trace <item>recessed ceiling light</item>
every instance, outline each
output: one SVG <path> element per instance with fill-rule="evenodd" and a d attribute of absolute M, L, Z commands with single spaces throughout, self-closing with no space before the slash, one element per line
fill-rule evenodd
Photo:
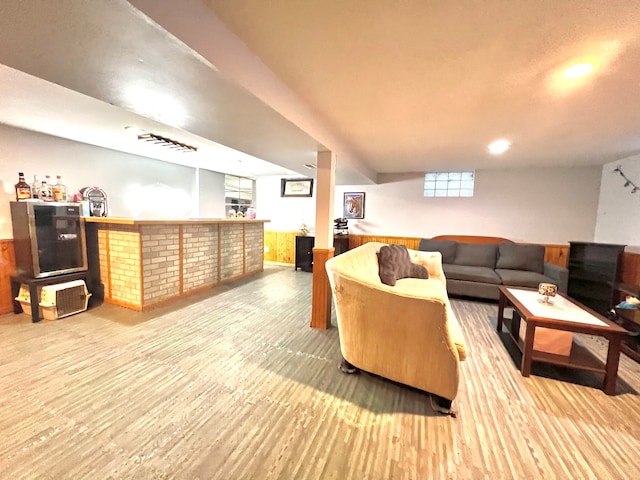
<path fill-rule="evenodd" d="M 569 79 L 578 78 L 587 74 L 591 73 L 593 69 L 593 65 L 589 63 L 582 63 L 576 64 L 571 66 L 564 71 L 564 77 Z"/>
<path fill-rule="evenodd" d="M 491 154 L 498 155 L 503 153 L 510 148 L 511 144 L 508 140 L 502 139 L 495 141 L 488 146 L 488 149 Z"/>
<path fill-rule="evenodd" d="M 148 133 L 146 131 L 138 127 L 134 126 L 125 126 L 124 128 L 125 130 L 133 135 L 137 135 L 135 136 L 146 134 L 144 133 Z"/>

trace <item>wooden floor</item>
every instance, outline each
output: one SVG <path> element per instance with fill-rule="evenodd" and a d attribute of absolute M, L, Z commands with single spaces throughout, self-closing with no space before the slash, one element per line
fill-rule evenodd
<path fill-rule="evenodd" d="M 469 359 L 463 363 L 461 389 L 454 405 L 459 418 L 438 415 L 431 409 L 428 395 L 368 374 L 346 376 L 337 370 L 340 357 L 337 328 L 326 331 L 310 330 L 311 274 L 269 265 L 263 274 L 171 308 L 142 313 L 105 305 L 65 319 L 31 324 L 26 314 L 0 316 L 0 479 L 536 479 L 638 479 L 640 468 L 640 365 L 622 356 L 616 397 L 609 397 L 600 390 L 602 376 L 535 365 L 533 377 L 523 378 L 518 371 L 518 355 L 507 336 L 495 333 L 496 304 L 453 300 L 468 345 Z M 601 340 L 581 336 L 582 342 L 603 359 L 606 347 Z"/>

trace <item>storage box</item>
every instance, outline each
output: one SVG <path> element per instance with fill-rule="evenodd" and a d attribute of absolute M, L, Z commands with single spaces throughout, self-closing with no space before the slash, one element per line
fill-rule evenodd
<path fill-rule="evenodd" d="M 536 327 L 533 349 L 536 351 L 565 356 L 569 356 L 571 351 L 573 336 L 572 332 L 552 329 L 541 327 Z M 526 329 L 526 322 L 521 320 L 519 333 L 520 339 L 524 340 Z"/>
<path fill-rule="evenodd" d="M 76 280 L 69 282 L 61 283 L 42 287 L 40 302 L 40 309 L 44 318 L 48 320 L 52 320 L 61 318 L 87 310 L 90 294 L 87 289 L 84 280 Z"/>

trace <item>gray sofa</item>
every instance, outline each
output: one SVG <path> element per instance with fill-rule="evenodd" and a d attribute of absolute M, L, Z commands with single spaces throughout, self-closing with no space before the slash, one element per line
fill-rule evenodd
<path fill-rule="evenodd" d="M 498 243 L 464 243 L 453 240 L 421 239 L 418 250 L 441 252 L 443 259 L 443 268 L 447 281 L 447 291 L 449 295 L 481 298 L 495 300 L 499 298 L 498 285 L 536 288 L 543 282 L 556 284 L 561 292 L 567 292 L 568 270 L 560 266 L 544 262 L 544 245 L 522 244 L 505 241 Z"/>

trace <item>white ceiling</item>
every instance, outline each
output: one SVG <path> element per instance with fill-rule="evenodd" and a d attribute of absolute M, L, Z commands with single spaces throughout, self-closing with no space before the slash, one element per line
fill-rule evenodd
<path fill-rule="evenodd" d="M 122 127 L 129 123 L 202 148 L 202 167 L 231 173 L 237 163 L 246 175 L 298 173 L 313 175 L 301 165 L 315 162 L 316 151 L 328 148 L 338 152 L 339 184 L 374 177 L 371 172 L 411 172 L 443 169 L 599 165 L 640 153 L 640 1 L 588 2 L 577 0 L 427 2 L 423 0 L 307 0 L 303 1 L 225 0 L 113 0 L 108 2 L 3 0 L 0 6 L 0 122 L 141 154 Z M 564 67 L 586 59 L 595 64 L 594 74 L 575 81 L 561 80 Z M 486 145 L 497 138 L 509 138 L 513 148 L 501 157 L 488 155 Z M 277 82 L 243 68 L 250 61 L 268 68 Z M 237 36 L 235 43 L 219 40 L 220 20 Z M 211 141 L 240 150 L 245 156 L 214 145 Z M 239 57 L 244 47 L 250 60 Z M 352 175 L 357 168 L 363 176 Z"/>

